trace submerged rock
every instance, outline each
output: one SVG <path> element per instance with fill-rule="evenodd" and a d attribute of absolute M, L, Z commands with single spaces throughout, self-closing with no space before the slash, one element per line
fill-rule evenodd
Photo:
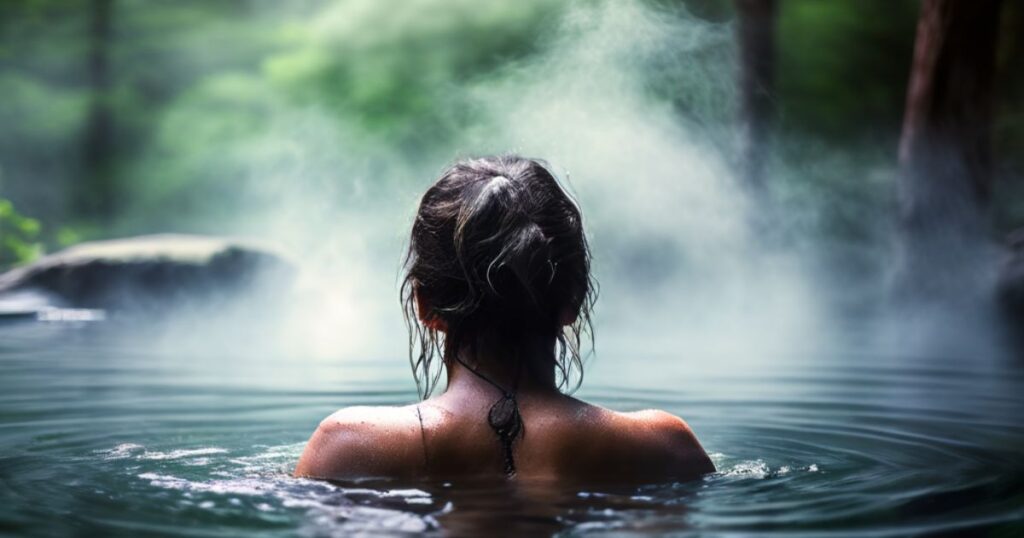
<path fill-rule="evenodd" d="M 1007 238 L 1008 248 L 999 271 L 997 286 L 997 293 L 1004 307 L 1018 311 L 1024 311 L 1024 229 L 1013 231 Z"/>
<path fill-rule="evenodd" d="M 1018 229 L 1011 233 L 1007 239 L 1008 249 L 1005 253 L 999 269 L 996 288 L 996 296 L 1003 315 L 1006 329 L 1009 336 L 1009 343 L 1013 345 L 1016 353 L 1020 356 L 1024 356 L 1024 303 L 1024 229 Z"/>
<path fill-rule="evenodd" d="M 15 316 L 17 310 L 39 310 L 50 307 L 100 309 L 112 311 L 160 310 L 185 305 L 214 305 L 241 298 L 262 300 L 276 296 L 289 285 L 295 273 L 294 267 L 280 255 L 268 249 L 237 240 L 199 236 L 165 234 L 84 243 L 45 257 L 31 264 L 0 274 L 0 311 Z"/>

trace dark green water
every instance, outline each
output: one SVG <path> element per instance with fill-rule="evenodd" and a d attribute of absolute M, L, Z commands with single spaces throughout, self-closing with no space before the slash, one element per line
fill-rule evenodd
<path fill-rule="evenodd" d="M 103 324 L 79 325 L 32 323 L 0 325 L 0 534 L 32 536 L 180 535 L 185 536 L 317 536 L 411 532 L 464 535 L 525 534 L 624 534 L 828 536 L 901 536 L 922 534 L 1024 536 L 1024 364 L 1008 359 L 977 357 L 925 357 L 840 353 L 802 357 L 747 358 L 654 356 L 598 357 L 579 396 L 624 411 L 658 406 L 685 417 L 714 456 L 720 473 L 688 484 L 654 484 L 637 488 L 527 492 L 508 486 L 473 484 L 371 484 L 340 486 L 289 478 L 291 467 L 317 421 L 338 407 L 355 404 L 400 404 L 413 399 L 412 385 L 402 356 L 337 361 L 217 352 L 148 352 L 144 341 L 117 344 Z"/>

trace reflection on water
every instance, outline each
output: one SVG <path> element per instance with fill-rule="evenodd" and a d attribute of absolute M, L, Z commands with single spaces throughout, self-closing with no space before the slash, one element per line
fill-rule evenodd
<path fill-rule="evenodd" d="M 577 489 L 538 484 L 480 483 L 378 483 L 332 484 L 290 478 L 289 471 L 318 419 L 344 404 L 404 404 L 415 394 L 401 357 L 329 362 L 282 356 L 152 352 L 139 345 L 116 345 L 96 327 L 19 323 L 0 325 L 0 529 L 16 534 L 313 535 L 416 532 L 443 534 L 597 533 L 744 534 L 757 531 L 786 535 L 893 535 L 986 530 L 1006 537 L 1024 533 L 1024 424 L 1024 375 L 1016 363 L 980 357 L 916 358 L 875 353 L 777 357 L 754 361 L 741 357 L 602 356 L 593 364 L 580 396 L 623 411 L 657 406 L 684 416 L 698 433 L 721 472 L 694 483 Z"/>

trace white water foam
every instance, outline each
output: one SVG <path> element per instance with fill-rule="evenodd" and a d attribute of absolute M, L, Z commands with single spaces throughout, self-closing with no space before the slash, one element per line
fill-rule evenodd
<path fill-rule="evenodd" d="M 815 473 L 819 471 L 818 464 L 813 464 L 803 467 L 796 467 L 788 465 L 784 465 L 774 469 L 761 459 L 742 461 L 729 466 L 724 466 L 721 461 L 725 458 L 723 454 L 717 453 L 710 455 L 715 463 L 721 470 L 712 477 L 719 477 L 753 479 L 764 479 L 785 476 L 797 472 Z"/>
<path fill-rule="evenodd" d="M 192 449 L 178 449 L 167 452 L 145 450 L 144 446 L 132 443 L 123 443 L 111 449 L 94 451 L 104 456 L 106 460 L 126 459 L 130 458 L 140 460 L 171 460 L 229 453 L 226 449 L 215 447 L 207 447 Z M 203 464 L 193 462 L 193 464 L 201 465 Z"/>
<path fill-rule="evenodd" d="M 295 510 L 305 511 L 307 530 L 314 535 L 321 535 L 326 528 L 330 534 L 342 533 L 387 532 L 411 533 L 427 531 L 438 528 L 436 516 L 452 509 L 447 505 L 431 509 L 436 501 L 428 492 L 415 488 L 379 490 L 367 488 L 343 488 L 325 482 L 290 477 L 285 470 L 297 457 L 304 444 L 259 447 L 261 452 L 244 456 L 215 458 L 217 455 L 228 454 L 229 450 L 213 447 L 175 450 L 164 452 L 146 450 L 142 445 L 126 443 L 100 452 L 107 459 L 134 459 L 142 462 L 142 473 L 137 466 L 130 472 L 152 487 L 179 492 L 182 498 L 180 504 L 210 511 L 215 511 L 245 504 L 243 499 L 250 499 L 253 507 L 261 513 L 277 513 Z M 192 479 L 167 470 L 161 461 L 180 460 L 181 464 L 192 467 L 202 464 L 214 467 L 201 479 Z M 145 469 L 146 462 L 160 466 L 158 470 Z M 204 498 L 211 494 L 218 498 Z"/>

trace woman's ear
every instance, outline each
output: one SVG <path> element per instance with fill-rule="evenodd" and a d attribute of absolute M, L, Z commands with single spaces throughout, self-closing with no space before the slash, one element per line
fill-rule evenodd
<path fill-rule="evenodd" d="M 432 313 L 431 307 L 421 294 L 414 290 L 414 295 L 417 308 L 417 314 L 422 324 L 429 329 L 441 332 L 446 332 L 447 328 L 445 321 L 438 316 Z"/>
<path fill-rule="evenodd" d="M 577 319 L 579 310 L 568 307 L 561 309 L 559 316 L 559 322 L 562 327 L 570 325 L 574 323 Z"/>

